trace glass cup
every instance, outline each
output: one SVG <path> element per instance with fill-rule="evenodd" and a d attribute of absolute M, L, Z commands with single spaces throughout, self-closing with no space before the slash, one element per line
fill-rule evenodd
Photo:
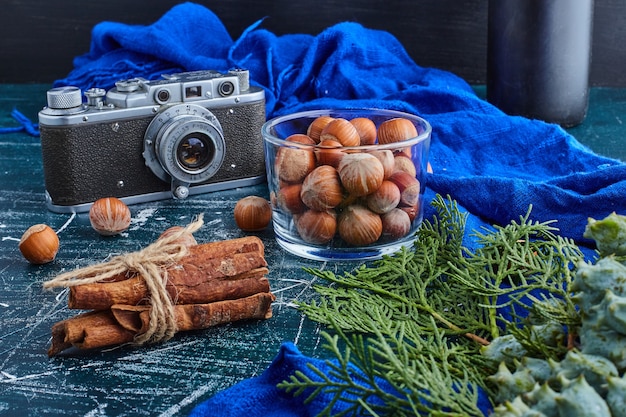
<path fill-rule="evenodd" d="M 367 109 L 319 110 L 302 112 L 275 118 L 266 122 L 262 129 L 273 225 L 278 244 L 290 253 L 309 259 L 329 261 L 377 259 L 414 243 L 416 231 L 423 218 L 424 180 L 428 166 L 431 126 L 426 120 L 411 114 L 389 110 Z"/>

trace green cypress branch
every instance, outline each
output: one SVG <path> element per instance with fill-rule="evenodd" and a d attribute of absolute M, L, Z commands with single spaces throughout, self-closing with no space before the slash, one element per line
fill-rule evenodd
<path fill-rule="evenodd" d="M 328 377 L 312 368 L 315 379 L 298 372 L 279 386 L 298 395 L 308 393 L 308 401 L 322 394 L 331 398 L 321 415 L 332 415 L 338 402 L 349 405 L 340 415 L 482 415 L 476 405 L 478 387 L 491 392 L 484 379 L 494 371 L 494 364 L 479 353 L 480 342 L 498 337 L 504 329 L 519 338 L 528 350 L 553 357 L 563 354 L 562 346 L 546 348 L 531 334 L 514 330 L 521 319 L 515 317 L 507 319 L 499 315 L 499 309 L 532 303 L 530 309 L 533 319 L 577 325 L 576 309 L 569 296 L 574 267 L 584 257 L 574 243 L 557 235 L 551 222 L 538 223 L 530 220 L 531 209 L 517 221 L 504 226 L 473 232 L 479 248 L 474 253 L 463 246 L 466 218 L 452 199 L 437 196 L 432 203 L 438 213 L 431 221 L 425 220 L 419 230 L 415 246 L 341 275 L 316 269 L 305 269 L 328 284 L 314 286 L 319 298 L 308 303 L 298 303 L 298 308 L 312 320 L 325 324 L 334 335 L 325 333 L 325 347 L 337 361 Z"/>

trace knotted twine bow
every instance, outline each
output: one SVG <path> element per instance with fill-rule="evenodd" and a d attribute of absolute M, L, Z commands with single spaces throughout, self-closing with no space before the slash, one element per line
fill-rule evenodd
<path fill-rule="evenodd" d="M 203 214 L 199 214 L 197 218 L 185 227 L 164 236 L 140 251 L 116 256 L 107 262 L 86 267 L 62 274 L 44 283 L 43 288 L 68 287 L 100 282 L 123 274 L 136 273 L 143 278 L 149 291 L 149 300 L 150 308 L 148 329 L 143 333 L 135 336 L 134 343 L 139 345 L 162 342 L 166 341 L 173 337 L 177 330 L 173 303 L 166 289 L 168 278 L 167 267 L 178 263 L 189 251 L 182 238 L 186 234 L 196 232 L 203 224 Z"/>

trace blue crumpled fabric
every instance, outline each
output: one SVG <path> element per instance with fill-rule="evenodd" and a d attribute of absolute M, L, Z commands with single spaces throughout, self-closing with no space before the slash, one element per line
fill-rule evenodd
<path fill-rule="evenodd" d="M 339 23 L 316 35 L 294 34 L 278 36 L 262 28 L 262 20 L 254 23 L 234 41 L 218 17 L 205 7 L 191 3 L 183 3 L 174 7 L 155 23 L 146 27 L 110 22 L 99 23 L 93 30 L 90 52 L 76 58 L 74 71 L 54 85 L 74 85 L 84 89 L 92 87 L 111 88 L 117 80 L 139 76 L 150 79 L 159 78 L 162 73 L 210 69 L 224 72 L 234 67 L 250 69 L 252 83 L 265 88 L 267 117 L 320 108 L 358 108 L 369 107 L 399 110 L 423 116 L 433 126 L 430 159 L 434 172 L 427 177 L 426 202 L 437 193 L 455 199 L 468 214 L 467 231 L 494 224 L 505 225 L 525 214 L 532 204 L 532 219 L 538 221 L 556 221 L 561 234 L 591 249 L 591 242 L 582 237 L 588 217 L 599 219 L 613 212 L 626 213 L 626 163 L 594 154 L 557 125 L 507 115 L 477 96 L 466 82 L 450 72 L 420 66 L 411 59 L 400 42 L 388 32 L 369 29 L 355 23 Z M 271 390 L 262 393 L 281 409 L 263 415 L 305 416 L 314 413 L 295 400 L 277 399 L 278 392 Z M 254 389 L 254 378 L 219 394 L 225 405 L 228 399 L 241 399 L 241 389 Z M 241 409 L 239 415 L 232 409 L 228 415 L 254 416 L 251 410 Z M 424 218 L 431 218 L 435 211 L 428 205 Z M 468 232 L 467 246 L 472 248 L 473 242 Z M 293 364 L 296 369 L 310 358 Z"/>
<path fill-rule="evenodd" d="M 326 361 L 309 357 L 302 354 L 292 342 L 285 342 L 268 368 L 259 376 L 242 381 L 233 388 L 219 392 L 208 400 L 196 406 L 188 417 L 231 417 L 235 416 L 258 417 L 277 417 L 316 416 L 330 404 L 333 397 L 331 393 L 322 393 L 316 396 L 306 405 L 302 403 L 312 391 L 307 391 L 294 399 L 293 395 L 276 387 L 277 384 L 283 381 L 297 370 L 301 371 L 308 377 L 315 380 L 320 378 L 308 367 L 311 365 L 328 375 L 332 369 Z M 481 390 L 478 394 L 477 404 L 480 409 L 486 411 L 491 407 L 485 392 Z M 346 403 L 339 401 L 332 408 L 330 415 L 336 415 L 345 408 Z M 236 391 L 237 400 L 233 401 L 233 395 Z M 387 392 L 392 392 L 391 388 L 387 388 Z"/>

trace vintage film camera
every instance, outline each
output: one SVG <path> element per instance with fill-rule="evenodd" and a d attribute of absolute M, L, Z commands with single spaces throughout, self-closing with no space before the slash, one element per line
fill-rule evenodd
<path fill-rule="evenodd" d="M 190 195 L 256 184 L 265 181 L 264 155 L 261 131 L 265 118 L 265 97 L 262 88 L 250 86 L 248 70 L 235 69 L 225 74 L 211 70 L 164 75 L 162 80 L 150 81 L 140 78 L 118 81 L 110 91 L 94 87 L 84 92 L 88 102 L 83 103 L 81 92 L 77 87 L 59 87 L 47 91 L 47 106 L 39 113 L 39 117 L 47 207 L 54 212 L 86 212 L 93 201 L 103 197 L 115 196 L 130 204 L 174 197 L 180 199 Z"/>

